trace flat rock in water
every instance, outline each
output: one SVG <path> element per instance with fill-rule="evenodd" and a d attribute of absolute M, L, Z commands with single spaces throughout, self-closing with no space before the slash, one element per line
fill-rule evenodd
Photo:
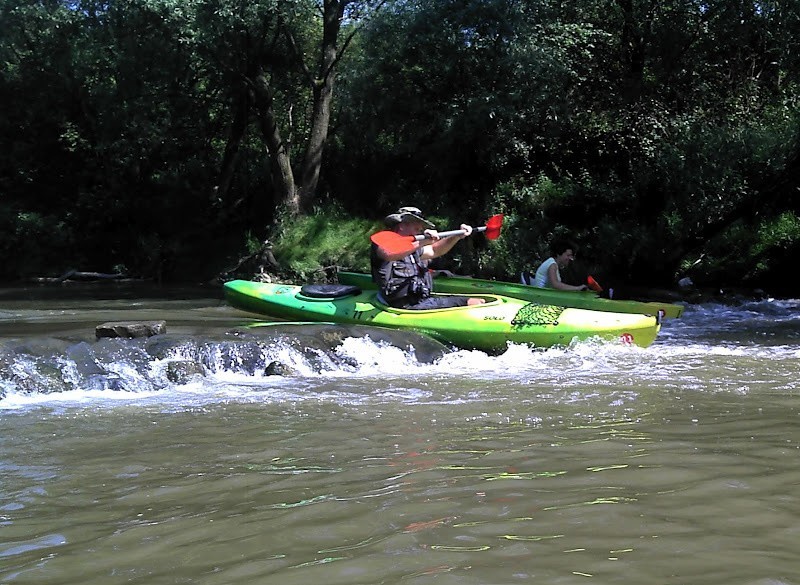
<path fill-rule="evenodd" d="M 96 338 L 114 338 L 118 337 L 125 338 L 134 338 L 149 337 L 166 333 L 166 321 L 151 321 L 149 322 L 107 322 L 96 327 Z"/>

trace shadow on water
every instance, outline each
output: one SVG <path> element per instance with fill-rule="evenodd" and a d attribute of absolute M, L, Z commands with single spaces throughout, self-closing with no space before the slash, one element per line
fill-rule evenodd
<path fill-rule="evenodd" d="M 67 281 L 60 283 L 39 284 L 35 283 L 13 284 L 0 285 L 0 302 L 13 301 L 42 301 L 85 300 L 154 299 L 207 299 L 212 298 L 223 299 L 222 284 L 200 284 L 160 285 L 151 281 L 109 280 L 94 282 L 79 282 Z"/>

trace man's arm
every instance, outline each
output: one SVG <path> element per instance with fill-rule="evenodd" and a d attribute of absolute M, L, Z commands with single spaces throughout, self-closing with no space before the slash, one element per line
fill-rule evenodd
<path fill-rule="evenodd" d="M 451 236 L 441 239 L 437 239 L 423 250 L 422 254 L 422 258 L 428 260 L 441 256 L 449 252 L 455 245 L 458 241 L 472 234 L 472 227 L 465 224 L 462 224 L 460 228 L 464 233 L 460 235 Z M 426 229 L 426 234 L 429 232 Z"/>

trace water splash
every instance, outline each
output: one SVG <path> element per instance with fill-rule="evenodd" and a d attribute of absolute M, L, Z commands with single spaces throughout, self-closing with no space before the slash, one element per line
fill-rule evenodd
<path fill-rule="evenodd" d="M 648 348 L 590 341 L 545 350 L 511 343 L 499 356 L 477 351 L 447 351 L 423 336 L 332 327 L 297 327 L 289 331 L 273 328 L 211 336 L 159 336 L 146 340 L 107 339 L 92 343 L 49 338 L 5 341 L 0 346 L 0 409 L 11 410 L 46 404 L 93 404 L 148 401 L 173 403 L 230 400 L 326 400 L 350 402 L 372 399 L 353 392 L 349 381 L 378 378 L 383 381 L 377 399 L 424 402 L 472 400 L 509 382 L 529 384 L 556 401 L 569 402 L 604 395 L 611 405 L 622 406 L 641 388 L 741 393 L 769 384 L 772 391 L 797 391 L 794 369 L 784 366 L 800 357 L 800 316 L 800 301 L 763 301 L 733 307 L 714 304 L 689 306 L 681 319 L 667 320 L 657 341 Z M 751 372 L 746 381 L 742 381 L 742 371 Z"/>

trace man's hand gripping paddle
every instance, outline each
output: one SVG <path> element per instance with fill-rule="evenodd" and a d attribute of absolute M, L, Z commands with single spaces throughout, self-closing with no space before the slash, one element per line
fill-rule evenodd
<path fill-rule="evenodd" d="M 424 234 L 404 236 L 390 230 L 385 230 L 373 234 L 370 239 L 375 244 L 390 254 L 409 254 L 413 252 L 415 248 L 413 243 L 424 240 L 428 237 Z M 493 216 L 487 221 L 485 226 L 475 227 L 471 233 L 485 232 L 487 239 L 494 240 L 498 238 L 501 231 L 503 220 L 503 214 L 498 214 Z M 466 231 L 461 229 L 442 232 L 437 232 L 440 238 L 457 235 L 463 235 Z"/>

